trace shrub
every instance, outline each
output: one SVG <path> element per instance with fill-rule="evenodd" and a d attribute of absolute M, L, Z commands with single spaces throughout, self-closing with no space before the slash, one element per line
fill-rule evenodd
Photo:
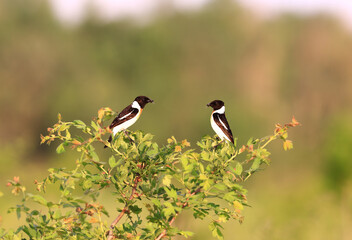
<path fill-rule="evenodd" d="M 199 149 L 191 149 L 188 140 L 177 141 L 174 137 L 168 138 L 166 146 L 159 146 L 153 139 L 153 135 L 139 131 L 133 132 L 121 132 L 114 137 L 111 144 L 105 140 L 111 131 L 103 124 L 115 114 L 110 108 L 103 108 L 98 111 L 98 115 L 89 125 L 79 120 L 68 122 L 62 121 L 60 113 L 57 122 L 52 128 L 48 128 L 48 134 L 41 137 L 41 143 L 49 144 L 54 141 L 61 141 L 56 150 L 59 155 L 69 148 L 80 153 L 73 169 L 51 168 L 47 177 L 40 182 L 35 182 L 38 193 L 34 194 L 27 192 L 25 187 L 20 183 L 19 178 L 9 181 L 8 185 L 13 187 L 12 193 L 22 195 L 22 202 L 15 207 L 11 208 L 9 212 L 16 212 L 18 217 L 25 216 L 27 222 L 14 231 L 1 231 L 4 239 L 19 239 L 23 237 L 35 239 L 157 239 L 179 235 L 186 237 L 193 236 L 192 232 L 176 228 L 173 223 L 181 212 L 188 210 L 193 212 L 193 217 L 199 219 L 211 218 L 209 228 L 214 238 L 223 239 L 221 224 L 233 219 L 243 222 L 242 210 L 247 204 L 247 190 L 241 185 L 264 165 L 268 165 L 270 152 L 266 148 L 269 143 L 277 139 L 282 139 L 284 150 L 292 148 L 292 142 L 287 139 L 287 129 L 300 124 L 293 118 L 291 123 L 283 125 L 277 124 L 273 134 L 259 139 L 249 139 L 247 144 L 238 148 L 227 142 L 221 142 L 214 137 L 204 136 L 197 144 Z M 98 203 L 97 198 L 103 191 L 116 201 L 117 210 L 113 211 Z M 60 197 L 55 201 L 49 201 L 45 196 L 47 185 L 57 184 Z M 94 148 L 103 148 L 104 145 L 108 146 L 109 157 L 101 159 Z M 39 203 L 43 208 L 31 209 L 28 205 L 29 201 Z M 81 135 L 75 138 L 71 132 L 79 130 Z M 109 215 L 114 216 L 114 220 L 108 225 L 107 220 Z"/>

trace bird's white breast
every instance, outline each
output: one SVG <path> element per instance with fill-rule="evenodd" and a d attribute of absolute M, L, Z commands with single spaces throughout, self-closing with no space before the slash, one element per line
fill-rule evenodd
<path fill-rule="evenodd" d="M 128 120 L 125 122 L 119 125 L 114 128 L 113 129 L 113 133 L 114 135 L 119 132 L 128 128 L 134 124 L 138 119 L 139 117 L 139 113 L 138 115 L 129 120 Z"/>
<path fill-rule="evenodd" d="M 139 111 L 137 115 L 131 119 L 126 121 L 123 123 L 113 128 L 113 135 L 114 135 L 119 132 L 128 128 L 134 124 L 138 119 L 140 117 L 141 109 L 140 104 L 139 106 L 138 102 L 134 101 L 132 104 L 132 108 L 136 108 Z M 125 118 L 131 114 L 132 112 L 128 114 L 127 114 L 121 118 L 121 119 Z"/>
<path fill-rule="evenodd" d="M 221 140 L 225 139 L 231 142 L 231 141 L 225 134 L 221 129 L 216 123 L 214 120 L 213 114 L 217 112 L 214 111 L 211 116 L 211 125 L 216 134 L 218 135 Z M 225 125 L 224 125 L 225 129 L 227 129 Z M 223 124 L 222 122 L 221 122 L 220 120 L 221 124 Z"/>

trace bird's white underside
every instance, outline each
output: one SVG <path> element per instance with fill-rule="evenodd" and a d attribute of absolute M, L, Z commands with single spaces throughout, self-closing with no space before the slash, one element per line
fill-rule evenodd
<path fill-rule="evenodd" d="M 224 133 L 221 129 L 215 122 L 213 116 L 213 114 L 216 112 L 214 111 L 211 116 L 211 125 L 216 134 L 218 135 L 221 140 L 224 140 L 225 139 L 231 142 L 231 141 Z M 220 119 L 220 123 L 226 128 L 224 129 L 228 129 L 226 127 Z"/>
<path fill-rule="evenodd" d="M 113 131 L 113 135 L 128 128 L 134 124 L 138 119 L 140 115 L 141 114 L 137 114 L 137 116 L 113 128 L 112 133 Z M 132 107 L 138 109 L 140 112 L 141 108 L 139 104 L 138 103 L 138 102 L 134 101 L 132 104 Z M 119 119 L 123 119 L 130 115 L 132 112 L 128 114 Z"/>

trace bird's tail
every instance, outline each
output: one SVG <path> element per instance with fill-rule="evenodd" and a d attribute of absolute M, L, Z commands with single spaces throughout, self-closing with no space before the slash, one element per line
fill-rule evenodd
<path fill-rule="evenodd" d="M 110 142 L 111 144 L 112 138 L 111 134 L 108 140 L 109 144 Z M 105 145 L 104 148 L 105 148 L 109 147 Z"/>

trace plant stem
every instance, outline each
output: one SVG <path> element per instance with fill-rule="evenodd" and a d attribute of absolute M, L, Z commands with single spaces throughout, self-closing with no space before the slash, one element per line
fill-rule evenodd
<path fill-rule="evenodd" d="M 190 197 L 200 192 L 201 190 L 201 188 L 199 188 L 192 193 L 190 195 L 186 200 L 187 201 L 183 203 L 182 208 L 182 209 L 186 207 L 188 205 L 188 201 Z M 167 232 L 167 229 L 162 230 L 164 231 L 154 240 L 159 240 L 165 236 L 166 236 Z M 173 222 L 174 222 L 176 218 L 179 214 L 179 212 L 177 212 L 173 218 L 169 221 L 169 226 L 171 226 Z"/>
<path fill-rule="evenodd" d="M 116 225 L 121 219 L 127 211 L 128 209 L 128 202 L 127 202 L 121 212 L 112 223 L 111 222 L 110 228 L 107 235 L 107 240 L 110 240 L 114 239 L 113 231 Z M 136 190 L 138 182 L 140 178 L 140 176 L 137 176 L 134 181 L 134 186 L 133 186 L 131 194 L 128 200 L 131 201 L 134 197 Z"/>
<path fill-rule="evenodd" d="M 159 240 L 165 236 L 167 232 L 167 229 L 162 230 L 164 231 L 154 240 Z M 171 225 L 175 220 L 178 215 L 178 213 L 176 213 L 174 217 L 169 221 L 169 225 Z"/>
<path fill-rule="evenodd" d="M 270 143 L 272 141 L 276 139 L 277 135 L 277 132 L 274 136 L 270 136 L 267 142 L 261 146 L 260 147 L 261 149 L 265 149 L 263 148 Z"/>
<path fill-rule="evenodd" d="M 105 238 L 103 239 L 106 239 L 106 236 L 104 234 L 103 223 L 101 217 L 101 213 L 99 210 L 98 214 L 100 227 L 101 231 L 103 235 L 101 235 Z"/>

